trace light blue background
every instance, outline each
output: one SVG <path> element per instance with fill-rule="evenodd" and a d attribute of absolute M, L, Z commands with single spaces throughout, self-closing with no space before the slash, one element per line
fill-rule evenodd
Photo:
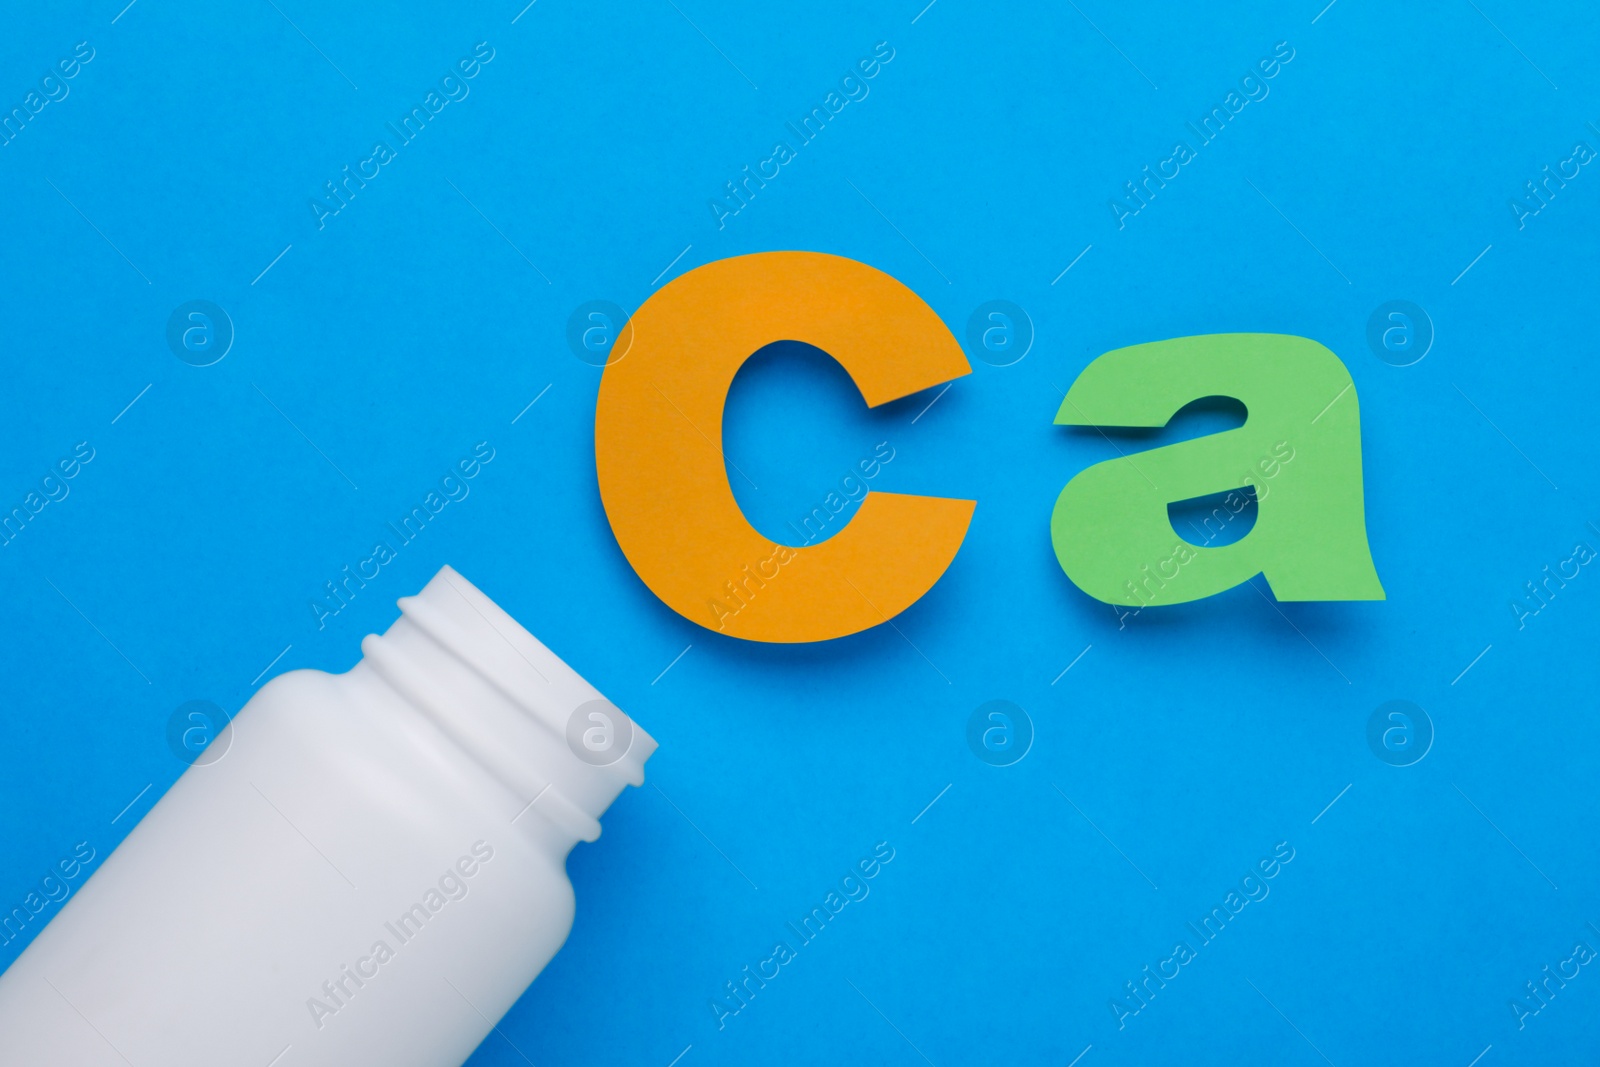
<path fill-rule="evenodd" d="M 1580 140 L 1600 148 L 1596 14 L 1567 5 L 1492 2 L 1181 5 L 719 4 L 701 0 L 378 7 L 257 0 L 225 5 L 113 0 L 13 9 L 0 46 L 0 105 L 9 110 L 80 39 L 98 54 L 0 156 L 4 200 L 0 503 L 9 510 L 81 439 L 97 457 L 0 557 L 6 627 L 0 905 L 9 910 L 80 839 L 106 854 L 182 770 L 163 738 L 168 714 L 186 699 L 241 706 L 264 666 L 341 670 L 443 562 L 461 570 L 661 740 L 646 787 L 626 793 L 570 863 L 580 909 L 570 941 L 472 1063 L 923 1063 L 1111 1064 L 1444 1062 L 1578 1064 L 1600 1021 L 1600 974 L 1589 966 L 1519 1032 L 1508 1002 L 1581 939 L 1600 949 L 1593 767 L 1600 576 L 1588 567 L 1520 631 L 1508 603 L 1581 540 L 1600 547 L 1593 351 L 1600 175 L 1589 165 L 1520 231 L 1506 202 Z M 980 363 L 923 413 L 932 391 L 868 413 L 841 373 L 800 357 L 762 361 L 736 384 L 726 427 L 740 500 L 763 530 L 800 518 L 880 440 L 897 450 L 873 488 L 977 499 L 972 529 L 948 574 L 891 627 L 808 648 L 759 647 L 715 636 L 668 611 L 632 573 L 608 530 L 595 487 L 591 427 L 599 372 L 566 349 L 566 316 L 591 298 L 635 307 L 665 280 L 715 258 L 781 248 L 860 258 L 911 285 L 963 339 L 969 313 L 994 297 L 1026 307 L 1038 330 L 1032 353 L 1008 369 Z M 1051 426 L 1061 389 L 1099 352 L 1165 337 L 1241 330 L 1304 334 L 1345 359 L 1361 397 L 1368 529 L 1386 603 L 1273 605 L 1263 583 L 1128 622 L 1072 588 L 1053 559 L 1047 517 L 1062 484 L 1115 450 L 1097 435 Z M 498 449 L 494 464 L 322 632 L 306 604 L 480 439 Z M 1282 840 L 1297 850 L 1270 890 L 1120 1032 L 1108 1004 Z M 306 202 L 482 40 L 495 60 L 321 232 Z M 722 1032 L 706 1004 L 882 840 L 897 858 Z M 1106 204 L 1282 40 L 1296 50 L 1269 88 L 1120 232 Z M 722 231 L 706 204 L 882 40 L 894 61 Z M 169 312 L 194 297 L 226 307 L 238 333 L 227 359 L 199 370 L 174 359 L 163 338 Z M 1422 363 L 1394 369 L 1366 348 L 1367 315 L 1390 298 L 1423 305 L 1438 336 Z M 963 740 L 971 709 L 1000 697 L 1027 709 L 1038 737 L 1020 764 L 985 766 Z M 1425 707 L 1438 734 L 1423 762 L 1397 770 L 1367 749 L 1367 716 L 1390 698 Z M 172 908 L 226 906 L 173 890 Z"/>

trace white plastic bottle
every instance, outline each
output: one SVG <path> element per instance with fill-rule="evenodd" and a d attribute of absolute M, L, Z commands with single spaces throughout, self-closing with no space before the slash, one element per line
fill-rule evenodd
<path fill-rule="evenodd" d="M 455 1067 L 464 1061 L 563 944 L 575 912 L 564 860 L 575 842 L 599 836 L 598 818 L 627 784 L 639 785 L 655 742 L 539 641 L 451 568 L 445 566 L 416 597 L 401 599 L 402 616 L 384 633 L 362 641 L 363 660 L 342 676 L 302 669 L 277 677 L 257 692 L 213 745 L 229 745 L 221 759 L 190 767 L 0 979 L 0 1065 L 77 1067 L 311 1066 Z"/>

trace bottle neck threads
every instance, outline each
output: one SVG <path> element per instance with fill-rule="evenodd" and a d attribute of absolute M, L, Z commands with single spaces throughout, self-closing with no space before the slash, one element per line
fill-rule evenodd
<path fill-rule="evenodd" d="M 644 763 L 656 748 L 656 742 L 520 624 L 452 568 L 445 565 L 416 596 L 399 599 L 402 616 L 381 635 L 367 635 L 361 646 L 364 658 L 356 672 L 369 669 L 419 711 L 484 772 L 527 806 L 514 817 L 519 821 L 539 816 L 570 844 L 599 837 L 601 815 L 626 785 L 642 785 Z"/>

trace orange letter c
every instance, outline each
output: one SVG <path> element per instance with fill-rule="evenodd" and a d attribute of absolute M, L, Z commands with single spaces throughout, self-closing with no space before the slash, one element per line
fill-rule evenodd
<path fill-rule="evenodd" d="M 722 422 L 727 390 L 747 357 L 778 340 L 799 340 L 827 352 L 844 367 L 871 408 L 971 372 L 959 344 L 935 312 L 910 289 L 881 271 L 844 257 L 808 252 L 771 252 L 718 260 L 680 276 L 653 294 L 632 317 L 632 347 L 602 374 L 595 420 L 596 465 L 602 502 L 620 547 L 640 578 L 668 606 L 694 623 L 744 639 L 767 642 L 811 642 L 849 635 L 886 621 L 916 602 L 943 575 L 963 541 L 975 501 L 869 492 L 851 521 L 829 541 L 797 549 L 778 546 L 748 525 L 728 485 L 722 450 Z"/>

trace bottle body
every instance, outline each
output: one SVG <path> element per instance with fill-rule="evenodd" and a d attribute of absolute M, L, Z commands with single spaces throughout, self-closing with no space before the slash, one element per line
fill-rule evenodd
<path fill-rule="evenodd" d="M 566 705 L 594 693 L 542 646 L 486 613 L 494 605 L 446 567 L 387 634 L 364 642 L 365 659 L 344 676 L 294 671 L 263 686 L 214 744 L 230 744 L 220 761 L 189 768 L 0 980 L 0 1062 L 186 1066 L 228 1062 L 295 1065 L 365 1063 L 453 1067 L 465 1059 L 565 941 L 575 909 L 564 857 L 629 778 L 637 778 L 654 742 L 628 723 L 632 752 L 600 767 L 575 755 L 557 728 Z M 459 648 L 414 625 L 413 613 Z M 507 649 L 531 667 L 507 667 Z"/>

